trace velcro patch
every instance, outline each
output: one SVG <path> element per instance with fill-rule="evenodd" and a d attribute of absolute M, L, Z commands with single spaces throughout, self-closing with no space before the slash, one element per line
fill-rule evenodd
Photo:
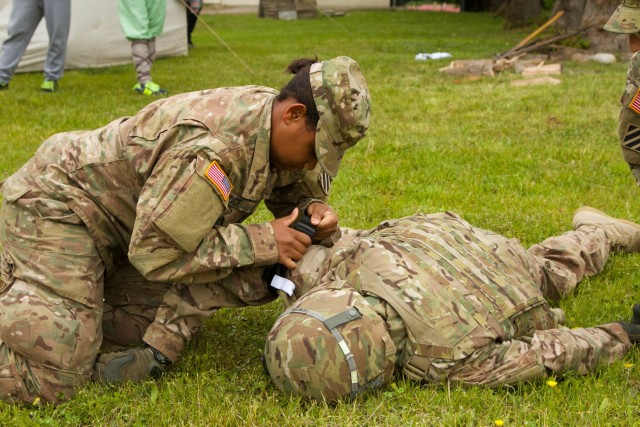
<path fill-rule="evenodd" d="M 208 167 L 205 172 L 205 176 L 209 181 L 213 183 L 218 190 L 225 201 L 227 201 L 231 192 L 232 186 L 227 176 L 216 161 L 213 161 Z"/>
<path fill-rule="evenodd" d="M 622 145 L 627 148 L 635 151 L 640 152 L 640 127 L 633 124 L 629 124 L 623 137 Z"/>
<path fill-rule="evenodd" d="M 326 172 L 322 171 L 318 177 L 319 183 L 321 187 L 325 194 L 329 195 L 330 190 L 332 181 L 332 178 Z"/>
<path fill-rule="evenodd" d="M 638 114 L 640 114 L 640 90 L 639 88 L 629 105 L 629 108 L 634 111 Z"/>

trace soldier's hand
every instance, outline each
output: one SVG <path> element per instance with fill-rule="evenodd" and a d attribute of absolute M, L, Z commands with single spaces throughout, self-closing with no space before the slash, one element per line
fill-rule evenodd
<path fill-rule="evenodd" d="M 295 269 L 296 265 L 296 261 L 300 260 L 311 244 L 311 238 L 305 234 L 289 227 L 296 221 L 298 214 L 298 209 L 296 208 L 287 216 L 270 221 L 274 231 L 278 253 L 278 262 L 289 269 Z"/>
<path fill-rule="evenodd" d="M 337 231 L 338 231 L 338 217 L 331 207 L 322 203 L 315 202 L 310 204 L 307 209 L 307 212 L 310 217 L 312 225 L 316 227 L 316 231 L 314 237 L 317 241 L 321 241 L 327 238 Z"/>

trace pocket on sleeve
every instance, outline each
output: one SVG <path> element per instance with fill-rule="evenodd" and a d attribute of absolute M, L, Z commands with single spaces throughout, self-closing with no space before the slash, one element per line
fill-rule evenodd
<path fill-rule="evenodd" d="M 223 202 L 210 184 L 206 182 L 204 178 L 194 173 L 187 182 L 180 193 L 176 198 L 154 222 L 157 227 L 174 241 L 186 252 L 191 252 L 195 250 L 203 239 L 212 228 L 225 208 Z"/>

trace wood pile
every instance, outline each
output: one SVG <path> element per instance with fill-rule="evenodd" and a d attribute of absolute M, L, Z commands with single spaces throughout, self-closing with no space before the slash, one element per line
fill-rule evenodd
<path fill-rule="evenodd" d="M 280 19 L 286 20 L 291 19 L 298 19 L 315 18 L 317 15 L 317 0 L 260 0 L 258 16 L 262 17 Z"/>

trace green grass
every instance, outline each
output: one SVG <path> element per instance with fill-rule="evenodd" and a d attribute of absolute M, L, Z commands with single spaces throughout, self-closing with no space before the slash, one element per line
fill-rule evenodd
<path fill-rule="evenodd" d="M 197 47 L 188 56 L 158 60 L 153 68 L 153 78 L 174 93 L 219 86 L 259 84 L 280 88 L 289 78 L 282 71 L 293 57 L 318 55 L 322 59 L 349 54 L 359 62 L 368 80 L 373 102 L 369 135 L 347 154 L 330 199 L 345 226 L 369 228 L 382 219 L 422 212 L 453 210 L 474 224 L 517 238 L 527 246 L 570 228 L 573 209 L 588 204 L 630 220 L 640 220 L 638 190 L 621 156 L 616 135 L 619 96 L 624 87 L 626 62 L 612 65 L 565 63 L 560 86 L 511 87 L 509 81 L 520 77 L 509 72 L 479 80 L 454 79 L 437 72 L 449 61 L 415 62 L 415 53 L 447 51 L 456 59 L 481 59 L 509 49 L 529 33 L 503 31 L 503 22 L 487 14 L 426 13 L 403 11 L 353 12 L 342 18 L 292 21 L 265 20 L 249 15 L 204 16 L 209 25 L 250 65 L 251 73 L 199 24 L 193 39 Z M 633 350 L 624 360 L 585 377 L 569 375 L 553 389 L 542 382 L 495 390 L 441 385 L 422 386 L 401 380 L 375 394 L 333 406 L 303 402 L 280 395 L 261 372 L 260 355 L 265 335 L 282 307 L 276 301 L 268 306 L 219 311 L 208 323 L 162 380 L 111 387 L 89 384 L 67 405 L 33 408 L 0 404 L 0 425 L 36 426 L 47 425 L 190 425 L 329 425 L 333 426 L 390 425 L 492 426 L 500 418 L 509 426 L 597 426 L 640 425 L 640 352 Z M 0 94 L 0 179 L 16 171 L 46 137 L 56 132 L 99 127 L 120 116 L 131 115 L 151 100 L 131 94 L 135 76 L 131 65 L 101 69 L 67 71 L 58 94 L 40 93 L 40 73 L 16 75 L 9 90 Z M 577 293 L 559 304 L 567 310 L 569 326 L 589 326 L 627 317 L 631 304 L 640 298 L 640 257 L 636 255 L 614 256 L 601 276 L 584 281 Z M 269 220 L 263 208 L 251 221 Z"/>

